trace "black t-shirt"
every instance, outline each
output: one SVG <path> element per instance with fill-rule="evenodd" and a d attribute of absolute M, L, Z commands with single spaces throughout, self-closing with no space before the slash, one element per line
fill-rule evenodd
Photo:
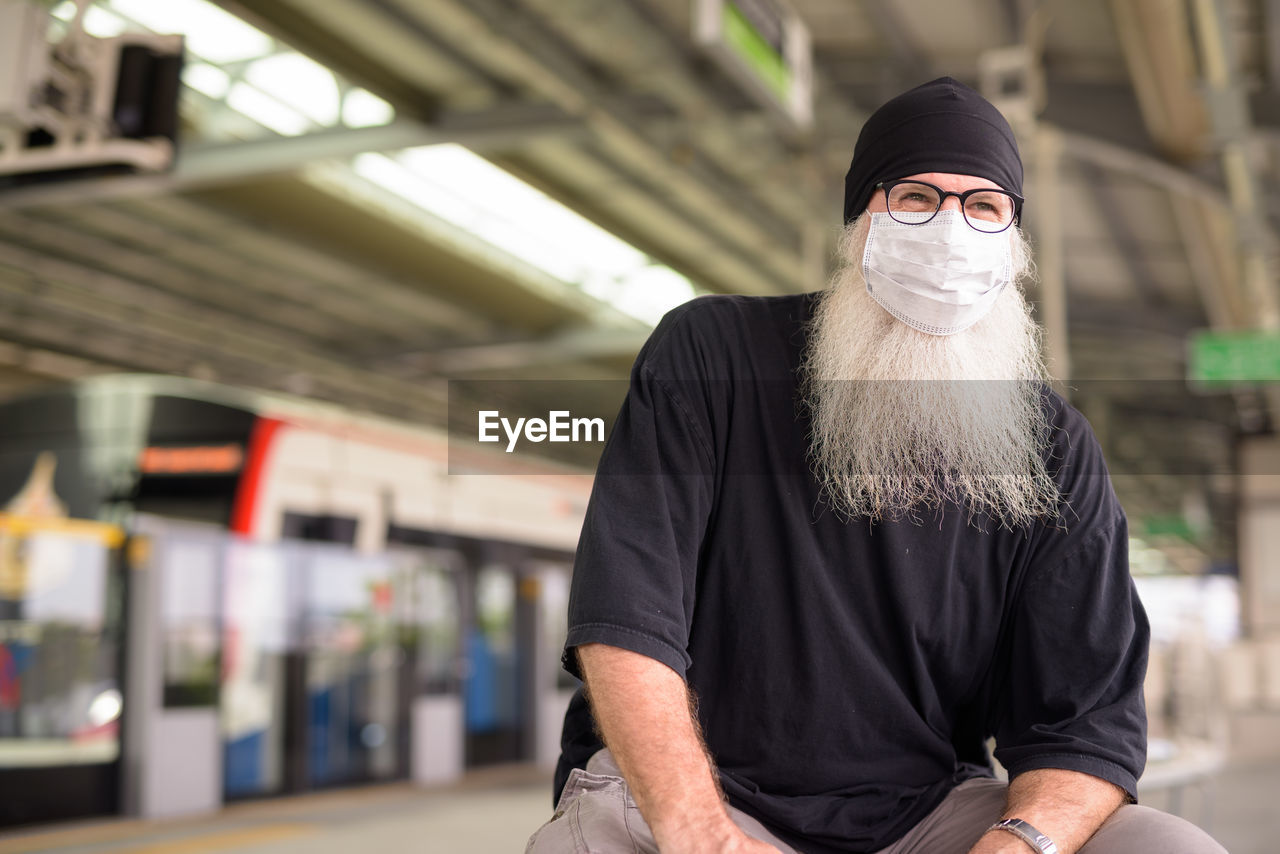
<path fill-rule="evenodd" d="M 805 852 L 871 852 L 900 838 L 962 780 L 991 773 L 983 742 L 995 735 L 997 759 L 1013 774 L 1045 767 L 1077 770 L 1108 780 L 1132 794 L 1145 761 L 1146 718 L 1142 694 L 1149 630 L 1128 571 L 1126 520 L 1110 485 L 1100 449 L 1083 416 L 1046 387 L 1053 433 L 1050 467 L 1068 502 L 1057 520 L 1011 530 L 953 508 L 895 522 L 845 521 L 829 510 L 808 467 L 807 420 L 797 402 L 797 380 L 814 294 L 779 297 L 703 297 L 669 312 L 637 357 L 629 391 L 600 463 L 575 560 L 565 664 L 576 675 L 572 648 L 594 641 L 639 652 L 671 666 L 697 691 L 700 722 L 729 800 Z M 600 746 L 581 693 L 567 712 L 556 788 Z"/>

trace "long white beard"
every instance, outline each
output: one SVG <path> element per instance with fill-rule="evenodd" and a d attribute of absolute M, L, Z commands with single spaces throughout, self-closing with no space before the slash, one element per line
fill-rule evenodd
<path fill-rule="evenodd" d="M 1043 460 L 1050 432 L 1041 400 L 1042 381 L 1047 377 L 1041 356 L 1040 334 L 1018 285 L 1006 287 L 990 312 L 970 328 L 951 336 L 933 336 L 918 331 L 892 317 L 868 296 L 860 265 L 870 218 L 864 216 L 849 225 L 840 244 L 841 265 L 815 307 L 803 369 L 803 395 L 812 421 L 811 452 L 814 471 L 831 506 L 843 516 L 877 519 L 919 518 L 923 511 L 958 505 L 970 516 L 984 513 L 1004 525 L 1015 528 L 1052 514 L 1062 497 Z M 1019 279 L 1031 265 L 1026 239 L 1014 231 L 1014 260 Z"/>

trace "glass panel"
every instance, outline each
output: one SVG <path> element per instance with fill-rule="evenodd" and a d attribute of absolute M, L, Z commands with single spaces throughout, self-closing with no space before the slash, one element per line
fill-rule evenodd
<path fill-rule="evenodd" d="M 307 563 L 307 669 L 308 765 L 311 784 L 320 785 L 393 777 L 397 771 L 400 648 L 397 627 L 393 618 L 395 595 L 390 559 L 366 557 L 328 549 L 308 552 Z"/>
<path fill-rule="evenodd" d="M 475 577 L 475 624 L 469 631 L 466 644 L 467 676 L 464 687 L 465 721 L 468 738 L 468 760 L 473 764 L 518 759 L 519 739 L 519 708 L 517 692 L 516 591 L 514 574 L 504 566 L 482 568 Z"/>
<path fill-rule="evenodd" d="M 119 634 L 113 603 L 120 594 L 118 575 L 112 571 L 111 546 L 120 539 L 118 530 L 94 523 L 42 522 L 0 515 L 0 767 L 94 764 L 114 761 L 119 755 L 118 723 L 123 703 L 117 676 Z"/>
<path fill-rule="evenodd" d="M 210 707 L 217 704 L 219 643 L 217 619 L 219 546 L 213 539 L 188 541 L 176 539 L 162 544 L 163 552 L 154 566 L 161 574 L 161 620 L 163 667 L 163 702 L 166 707 Z"/>
<path fill-rule="evenodd" d="M 575 689 L 580 682 L 560 665 L 568 630 L 569 572 L 567 568 L 548 568 L 540 573 L 542 621 L 544 627 L 545 653 L 549 656 L 555 675 L 555 686 L 560 689 Z"/>
<path fill-rule="evenodd" d="M 283 782 L 285 683 L 285 660 L 288 618 L 288 567 L 284 553 L 275 547 L 233 541 L 227 545 L 224 567 L 223 608 L 224 617 L 221 706 L 221 725 L 224 742 L 224 791 L 230 797 L 279 791 Z"/>
<path fill-rule="evenodd" d="M 404 593 L 397 597 L 402 640 L 405 648 L 414 658 L 413 692 L 429 695 L 456 694 L 459 689 L 460 653 L 460 602 L 456 570 L 458 559 L 450 554 L 416 554 L 406 558 L 398 586 Z"/>

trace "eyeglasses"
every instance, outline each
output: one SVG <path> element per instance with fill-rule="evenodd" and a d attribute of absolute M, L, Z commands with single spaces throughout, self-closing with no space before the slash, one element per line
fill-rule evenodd
<path fill-rule="evenodd" d="M 975 188 L 960 193 L 947 191 L 929 183 L 913 180 L 897 180 L 877 183 L 876 188 L 884 190 L 888 212 L 895 221 L 905 224 L 924 224 L 937 214 L 948 195 L 959 198 L 964 218 L 973 229 L 987 233 L 1000 233 L 1019 220 L 1024 199 L 1018 195 L 1001 189 Z"/>

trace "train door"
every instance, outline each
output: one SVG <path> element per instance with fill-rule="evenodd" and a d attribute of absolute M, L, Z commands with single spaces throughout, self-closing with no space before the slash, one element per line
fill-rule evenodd
<path fill-rule="evenodd" d="M 460 581 L 464 575 L 464 560 L 458 552 L 444 548 L 396 549 L 398 583 L 395 607 L 405 665 L 401 669 L 402 742 L 410 745 L 407 774 L 416 782 L 424 784 L 448 783 L 461 776 L 464 765 L 464 738 L 462 636 L 462 599 Z"/>
<path fill-rule="evenodd" d="M 367 556 L 341 548 L 316 546 L 304 549 L 305 599 L 305 786 L 311 788 L 396 778 L 403 771 L 404 707 L 401 697 L 405 659 L 400 630 L 394 615 L 395 598 L 402 593 L 393 561 L 387 555 Z"/>
<path fill-rule="evenodd" d="M 223 569 L 222 636 L 220 726 L 223 742 L 223 789 L 228 800 L 286 792 L 287 759 L 293 742 L 291 722 L 297 716 L 287 714 L 291 632 L 297 621 L 297 574 L 290 566 L 288 555 L 278 544 L 260 544 L 232 538 L 226 545 Z"/>
<path fill-rule="evenodd" d="M 520 676 L 522 624 L 525 615 L 520 607 L 517 572 L 513 561 L 484 560 L 470 575 L 463 608 L 467 615 L 464 642 L 464 681 L 463 686 L 466 754 L 466 765 L 473 766 L 516 761 L 524 758 L 526 737 L 524 731 L 527 710 L 522 702 Z"/>
<path fill-rule="evenodd" d="M 224 796 L 222 784 L 225 753 L 219 715 L 221 581 L 228 538 L 219 526 L 138 514 L 130 521 L 127 675 L 124 704 L 125 749 L 124 804 L 127 813 L 150 819 L 210 811 L 222 803 Z"/>
<path fill-rule="evenodd" d="M 525 586 L 529 594 L 536 597 L 536 609 L 533 622 L 534 631 L 530 649 L 534 717 L 530 733 L 533 744 L 533 760 L 545 767 L 553 767 L 560 753 L 560 737 L 565 712 L 579 682 L 562 667 L 561 658 L 568 631 L 568 605 L 571 569 L 569 560 L 532 560 L 525 565 Z"/>

